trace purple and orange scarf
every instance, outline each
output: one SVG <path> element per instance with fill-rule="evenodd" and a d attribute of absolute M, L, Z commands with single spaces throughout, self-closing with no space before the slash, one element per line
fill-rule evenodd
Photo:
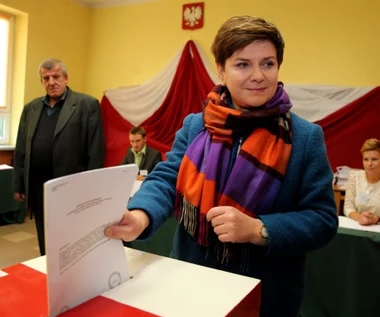
<path fill-rule="evenodd" d="M 181 164 L 177 181 L 175 210 L 177 217 L 188 233 L 197 238 L 197 243 L 202 246 L 210 247 L 213 241 L 220 241 L 212 238 L 214 234 L 211 224 L 206 219 L 206 214 L 214 206 L 232 206 L 252 217 L 270 212 L 272 203 L 277 196 L 285 174 L 292 147 L 291 142 L 291 124 L 289 111 L 292 105 L 280 82 L 276 92 L 271 100 L 264 105 L 248 111 L 235 110 L 228 106 L 227 97 L 229 93 L 226 87 L 218 85 L 209 94 L 203 111 L 204 127 L 197 136 L 187 150 Z M 242 145 L 228 176 L 231 153 L 234 138 L 248 136 Z M 227 254 L 224 245 L 223 258 Z"/>

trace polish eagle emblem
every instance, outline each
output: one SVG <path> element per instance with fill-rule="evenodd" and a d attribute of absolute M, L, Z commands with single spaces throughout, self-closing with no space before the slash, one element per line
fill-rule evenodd
<path fill-rule="evenodd" d="M 183 15 L 185 24 L 191 28 L 193 28 L 198 24 L 199 24 L 203 14 L 203 10 L 202 9 L 200 5 L 196 6 L 187 7 L 184 11 Z"/>

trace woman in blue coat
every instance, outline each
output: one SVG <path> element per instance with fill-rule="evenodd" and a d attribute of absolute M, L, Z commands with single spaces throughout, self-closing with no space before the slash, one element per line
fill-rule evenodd
<path fill-rule="evenodd" d="M 202 113 L 189 115 L 184 121 L 183 126 L 176 134 L 175 140 L 165 162 L 160 163 L 131 200 L 120 224 L 106 229 L 105 233 L 108 237 L 121 238 L 126 241 L 149 238 L 174 211 L 178 220 L 171 256 L 176 259 L 257 278 L 262 281 L 261 317 L 284 316 L 297 317 L 302 299 L 306 253 L 322 247 L 332 240 L 336 233 L 338 225 L 332 187 L 332 172 L 327 158 L 322 129 L 317 125 L 308 122 L 290 112 L 292 105 L 282 83 L 278 81 L 279 69 L 283 60 L 284 44 L 281 34 L 275 26 L 261 18 L 246 16 L 237 16 L 229 19 L 219 29 L 212 46 L 220 82 L 207 96 Z"/>

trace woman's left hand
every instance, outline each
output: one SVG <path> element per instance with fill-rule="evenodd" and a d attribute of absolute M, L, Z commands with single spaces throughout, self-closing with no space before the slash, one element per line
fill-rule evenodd
<path fill-rule="evenodd" d="M 262 225 L 260 220 L 253 218 L 230 206 L 219 206 L 211 208 L 207 214 L 207 220 L 211 222 L 215 232 L 221 242 L 244 243 L 249 243 L 258 244 L 261 240 L 260 230 Z"/>

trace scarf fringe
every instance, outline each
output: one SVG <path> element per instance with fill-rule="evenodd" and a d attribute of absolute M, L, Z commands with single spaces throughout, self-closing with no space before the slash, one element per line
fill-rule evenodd
<path fill-rule="evenodd" d="M 232 257 L 232 252 L 231 247 L 229 243 L 223 243 L 218 240 L 215 245 L 215 250 L 217 262 L 223 265 L 228 265 Z"/>
<path fill-rule="evenodd" d="M 214 234 L 215 239 L 214 243 L 214 250 L 217 262 L 224 266 L 229 266 L 236 267 L 240 274 L 248 274 L 251 261 L 250 260 L 251 257 L 250 246 L 243 244 L 223 243 L 219 241 L 217 236 Z"/>
<path fill-rule="evenodd" d="M 208 221 L 205 214 L 200 214 L 199 206 L 197 207 L 188 202 L 182 193 L 178 192 L 176 194 L 176 198 L 175 213 L 177 221 L 182 224 L 187 232 L 193 237 L 197 237 L 197 243 L 202 246 L 208 247 L 210 243 L 209 242 L 209 236 L 211 225 Z"/>
<path fill-rule="evenodd" d="M 240 251 L 241 252 L 240 257 L 241 258 L 240 263 L 239 270 L 242 274 L 246 274 L 249 272 L 250 260 L 250 254 L 249 247 L 245 246 L 243 246 Z"/>
<path fill-rule="evenodd" d="M 211 225 L 211 223 L 207 221 L 207 219 L 206 214 L 200 214 L 199 216 L 200 220 L 199 225 L 199 231 L 197 243 L 202 246 L 204 246 L 208 247 L 210 244 L 210 231 L 212 230 Z"/>
<path fill-rule="evenodd" d="M 187 201 L 183 194 L 177 191 L 176 198 L 175 213 L 177 221 L 183 225 L 186 231 L 193 237 L 197 238 L 197 243 L 202 246 L 207 247 L 206 256 L 210 252 L 215 254 L 218 263 L 225 266 L 232 264 L 237 265 L 239 270 L 242 274 L 246 274 L 249 270 L 250 258 L 250 254 L 249 247 L 243 245 L 239 246 L 231 243 L 226 243 L 220 242 L 217 236 L 212 230 L 211 223 L 207 221 L 206 214 L 200 214 L 199 209 Z"/>

